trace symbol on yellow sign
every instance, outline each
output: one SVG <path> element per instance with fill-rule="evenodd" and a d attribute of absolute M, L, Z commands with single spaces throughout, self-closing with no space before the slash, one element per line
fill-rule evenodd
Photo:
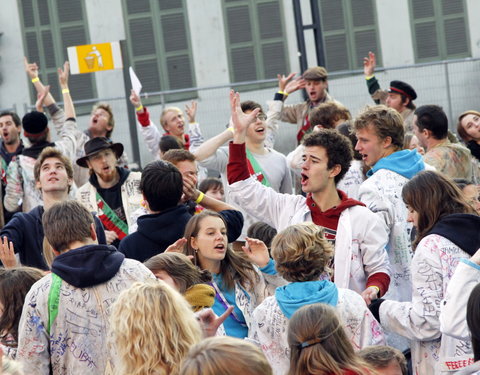
<path fill-rule="evenodd" d="M 87 65 L 87 68 L 92 70 L 93 68 L 94 70 L 95 62 L 97 62 L 98 68 L 103 68 L 103 63 L 102 54 L 98 51 L 96 46 L 93 46 L 92 49 L 84 59 Z"/>
<path fill-rule="evenodd" d="M 123 66 L 121 55 L 119 42 L 113 42 L 111 43 L 103 43 L 92 45 L 86 45 L 71 47 L 67 48 L 72 74 L 85 73 L 122 68 Z"/>

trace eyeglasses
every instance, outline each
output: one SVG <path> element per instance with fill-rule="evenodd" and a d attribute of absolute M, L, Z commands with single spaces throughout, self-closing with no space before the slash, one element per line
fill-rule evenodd
<path fill-rule="evenodd" d="M 262 121 L 266 121 L 267 119 L 267 115 L 263 113 L 259 113 L 256 117 L 256 119 Z"/>

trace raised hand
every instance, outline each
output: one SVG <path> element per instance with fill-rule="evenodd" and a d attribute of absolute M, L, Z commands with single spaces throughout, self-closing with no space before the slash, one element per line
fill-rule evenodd
<path fill-rule="evenodd" d="M 69 72 L 70 66 L 68 61 L 66 61 L 63 66 L 63 71 L 62 68 L 58 68 L 57 70 L 59 81 L 59 82 L 61 89 L 67 89 L 68 87 Z"/>
<path fill-rule="evenodd" d="M 219 326 L 225 321 L 232 312 L 234 308 L 233 306 L 229 306 L 225 312 L 219 317 L 216 316 L 212 309 L 203 310 L 197 314 L 198 319 L 199 318 L 205 337 L 211 337 L 215 336 Z"/>
<path fill-rule="evenodd" d="M 292 80 L 289 82 L 287 84 L 284 90 L 287 94 L 291 94 L 293 92 L 297 91 L 297 90 L 305 88 L 306 84 L 306 82 L 303 78 L 299 77 L 299 78 Z"/>
<path fill-rule="evenodd" d="M 137 108 L 142 105 L 141 99 L 140 98 L 135 91 L 136 90 L 131 89 L 130 95 L 129 99 L 132 105 L 136 108 Z"/>
<path fill-rule="evenodd" d="M 12 241 L 8 241 L 8 239 L 5 235 L 0 241 L 0 260 L 4 267 L 5 268 L 12 268 L 16 266 L 17 265 L 17 261 L 15 257 L 13 242 Z"/>
<path fill-rule="evenodd" d="M 31 80 L 38 77 L 39 68 L 38 66 L 35 62 L 33 63 L 29 63 L 26 57 L 24 57 L 24 63 L 25 69 Z"/>
<path fill-rule="evenodd" d="M 37 111 L 39 112 L 43 112 L 43 107 L 44 101 L 48 94 L 49 94 L 50 86 L 48 85 L 44 87 L 43 90 L 39 91 L 37 95 L 37 100 L 35 106 Z"/>
<path fill-rule="evenodd" d="M 252 263 L 256 264 L 260 268 L 264 267 L 269 264 L 270 259 L 267 246 L 265 245 L 263 241 L 256 239 L 246 237 L 246 246 L 242 246 L 242 249 Z"/>
<path fill-rule="evenodd" d="M 288 75 L 288 76 L 277 74 L 278 83 L 279 91 L 285 91 L 285 88 L 287 84 L 296 74 L 297 73 L 293 72 Z"/>
<path fill-rule="evenodd" d="M 170 252 L 183 253 L 184 246 L 187 242 L 187 239 L 183 238 L 180 238 L 174 243 L 167 247 L 167 249 L 165 250 L 165 254 L 166 253 Z"/>
<path fill-rule="evenodd" d="M 190 106 L 189 107 L 187 103 L 185 106 L 185 111 L 187 115 L 189 123 L 195 123 L 197 108 L 197 103 L 196 101 L 192 101 Z"/>
<path fill-rule="evenodd" d="M 375 70 L 376 64 L 376 58 L 374 53 L 370 51 L 367 57 L 364 57 L 363 61 L 364 71 L 364 75 L 368 77 L 373 75 Z"/>
<path fill-rule="evenodd" d="M 230 92 L 231 118 L 235 130 L 235 134 L 245 135 L 246 131 L 248 127 L 252 122 L 256 121 L 256 117 L 261 109 L 257 108 L 252 111 L 248 114 L 246 114 L 242 111 L 240 103 L 240 95 L 232 90 Z"/>

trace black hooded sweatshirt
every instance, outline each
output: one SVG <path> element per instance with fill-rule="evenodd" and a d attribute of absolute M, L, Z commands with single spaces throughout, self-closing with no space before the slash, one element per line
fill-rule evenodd
<path fill-rule="evenodd" d="M 117 251 L 115 247 L 107 245 L 88 245 L 65 252 L 56 257 L 52 264 L 52 272 L 71 285 L 78 288 L 88 288 L 108 281 L 114 277 L 118 271 L 125 258 L 123 254 Z"/>

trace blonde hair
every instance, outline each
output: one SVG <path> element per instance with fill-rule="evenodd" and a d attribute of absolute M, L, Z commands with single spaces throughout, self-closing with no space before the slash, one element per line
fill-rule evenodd
<path fill-rule="evenodd" d="M 158 375 L 177 374 L 179 365 L 192 346 L 201 340 L 202 334 L 200 326 L 190 306 L 179 293 L 162 281 L 156 280 L 150 280 L 144 283 L 138 282 L 122 292 L 112 307 L 111 324 L 111 330 L 120 361 L 119 368 L 119 374 L 138 375 Z"/>
<path fill-rule="evenodd" d="M 404 142 L 405 131 L 403 118 L 396 109 L 389 108 L 384 105 L 377 105 L 375 106 L 368 106 L 354 119 L 354 130 L 356 131 L 367 128 L 370 126 L 374 129 L 377 136 L 383 140 L 390 136 L 391 139 L 391 143 L 396 150 L 402 150 Z"/>
<path fill-rule="evenodd" d="M 206 339 L 192 348 L 183 363 L 180 372 L 181 375 L 221 375 L 225 374 L 236 375 L 272 375 L 272 370 L 262 351 L 253 344 L 241 339 L 224 336 L 219 336 Z"/>
<path fill-rule="evenodd" d="M 356 354 L 338 317 L 334 308 L 326 304 L 316 303 L 302 307 L 296 311 L 289 321 L 288 332 L 288 342 L 290 349 L 290 367 L 287 375 L 309 375 L 322 374 L 343 375 L 346 369 L 358 374 L 374 374 L 373 370 Z"/>
<path fill-rule="evenodd" d="M 313 223 L 304 223 L 300 224 L 291 225 L 276 235 L 272 243 L 272 249 L 271 254 L 276 263 L 276 268 L 280 276 L 290 282 L 318 280 L 321 274 L 325 272 L 330 273 L 332 269 L 328 268 L 332 260 L 334 251 L 332 245 L 325 239 L 323 228 Z"/>
<path fill-rule="evenodd" d="M 168 107 L 163 110 L 160 117 L 160 122 L 161 126 L 165 129 L 166 121 L 165 116 L 166 118 L 167 113 L 171 112 L 175 112 L 179 113 L 183 115 L 183 113 L 181 109 L 177 107 L 175 107 L 171 106 L 173 107 Z"/>

